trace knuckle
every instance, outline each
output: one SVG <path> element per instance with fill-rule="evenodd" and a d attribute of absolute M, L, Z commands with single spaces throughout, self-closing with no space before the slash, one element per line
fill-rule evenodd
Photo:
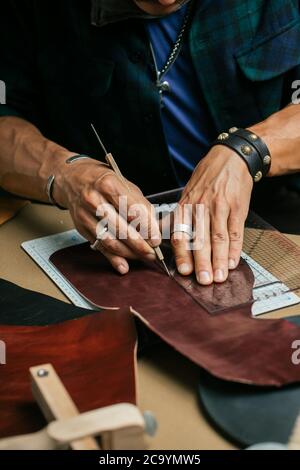
<path fill-rule="evenodd" d="M 212 242 L 215 243 L 226 243 L 228 240 L 228 236 L 225 232 L 221 231 L 217 231 L 212 233 Z"/>
<path fill-rule="evenodd" d="M 82 205 L 89 206 L 92 204 L 92 199 L 90 190 L 87 189 L 83 189 L 81 193 L 80 200 Z"/>
<path fill-rule="evenodd" d="M 215 212 L 221 211 L 227 204 L 227 203 L 223 195 L 220 195 L 219 192 L 218 193 L 214 195 L 212 202 L 212 208 L 213 208 Z"/>
<path fill-rule="evenodd" d="M 103 176 L 99 184 L 101 189 L 101 192 L 105 195 L 110 195 L 115 193 L 116 191 L 116 177 L 113 173 L 109 172 Z"/>
<path fill-rule="evenodd" d="M 242 242 L 242 237 L 243 239 L 242 233 L 238 230 L 230 230 L 229 234 L 229 238 L 231 242 Z"/>
<path fill-rule="evenodd" d="M 142 254 L 148 254 L 149 252 L 149 248 L 145 241 L 142 239 L 137 238 L 134 242 L 135 251 Z"/>

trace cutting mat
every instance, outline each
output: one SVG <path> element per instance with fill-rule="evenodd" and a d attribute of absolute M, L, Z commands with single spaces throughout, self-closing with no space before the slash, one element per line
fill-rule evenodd
<path fill-rule="evenodd" d="M 89 309 L 96 308 L 89 302 L 72 286 L 49 260 L 50 256 L 55 252 L 66 247 L 77 245 L 86 241 L 75 229 L 62 233 L 24 242 L 21 246 L 70 300 L 74 305 Z M 288 287 L 272 274 L 265 269 L 250 256 L 243 252 L 242 256 L 248 264 L 252 270 L 255 278 L 255 283 L 253 293 L 255 301 L 252 307 L 252 314 L 255 316 L 282 308 L 300 303 L 300 297 L 291 291 Z"/>

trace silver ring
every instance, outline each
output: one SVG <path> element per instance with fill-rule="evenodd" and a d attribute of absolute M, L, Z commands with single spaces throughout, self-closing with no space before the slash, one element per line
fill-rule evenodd
<path fill-rule="evenodd" d="M 97 238 L 94 243 L 90 245 L 90 247 L 93 251 L 97 251 L 99 246 L 100 245 L 101 245 L 103 235 L 108 231 L 108 229 L 107 227 L 103 227 L 103 228 L 98 235 Z"/>
<path fill-rule="evenodd" d="M 175 224 L 171 233 L 171 235 L 172 235 L 177 232 L 185 233 L 189 235 L 190 239 L 193 239 L 194 235 L 193 230 L 191 226 L 186 224 Z"/>

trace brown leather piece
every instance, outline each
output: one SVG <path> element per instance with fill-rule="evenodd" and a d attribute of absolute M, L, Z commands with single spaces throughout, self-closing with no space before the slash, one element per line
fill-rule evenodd
<path fill-rule="evenodd" d="M 0 392 L 0 438 L 19 434 L 35 432 L 44 427 L 46 423 L 32 395 L 29 374 L 29 367 L 51 362 L 79 410 L 83 412 L 101 407 L 123 402 L 136 404 L 135 373 L 135 360 L 136 336 L 133 318 L 128 309 L 124 309 L 91 314 L 79 319 L 49 326 L 0 326 L 0 338 L 6 343 L 7 357 L 7 364 L 0 366 L 0 377 L 1 381 Z"/>
<path fill-rule="evenodd" d="M 291 347 L 294 340 L 300 339 L 300 328 L 284 320 L 272 320 L 256 319 L 251 316 L 251 303 L 235 310 L 225 311 L 216 315 L 211 315 L 200 305 L 181 287 L 158 267 L 139 263 L 132 264 L 130 273 L 123 277 L 114 272 L 102 255 L 91 251 L 88 244 L 84 244 L 59 251 L 52 256 L 51 260 L 63 274 L 83 295 L 94 303 L 106 307 L 131 307 L 149 328 L 170 345 L 185 356 L 217 377 L 237 382 L 269 386 L 279 386 L 300 380 L 300 367 L 292 364 L 291 357 L 293 351 Z M 206 287 L 208 301 L 216 292 L 218 296 L 226 295 L 229 301 L 234 292 L 233 285 L 237 285 L 241 295 L 249 298 L 253 283 L 253 277 L 250 268 L 244 263 L 236 271 L 231 273 L 229 281 L 223 285 Z"/>

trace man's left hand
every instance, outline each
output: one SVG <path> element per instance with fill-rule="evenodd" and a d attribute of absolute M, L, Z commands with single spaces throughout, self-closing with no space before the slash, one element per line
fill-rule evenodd
<path fill-rule="evenodd" d="M 176 218 L 177 222 L 187 223 L 184 219 L 184 204 L 192 205 L 192 213 L 190 223 L 194 229 L 198 227 L 194 236 L 194 250 L 190 249 L 189 237 L 184 233 L 174 233 L 172 237 L 172 244 L 175 255 L 177 268 L 182 275 L 188 275 L 195 271 L 198 282 L 206 286 L 214 282 L 224 282 L 228 276 L 228 271 L 237 267 L 239 263 L 243 242 L 244 226 L 248 213 L 253 185 L 253 181 L 245 162 L 234 151 L 218 145 L 213 147 L 207 155 L 198 165 L 184 190 L 177 209 Z M 202 204 L 202 221 L 196 223 L 196 208 L 198 204 Z M 199 226 L 203 227 L 199 232 Z"/>

